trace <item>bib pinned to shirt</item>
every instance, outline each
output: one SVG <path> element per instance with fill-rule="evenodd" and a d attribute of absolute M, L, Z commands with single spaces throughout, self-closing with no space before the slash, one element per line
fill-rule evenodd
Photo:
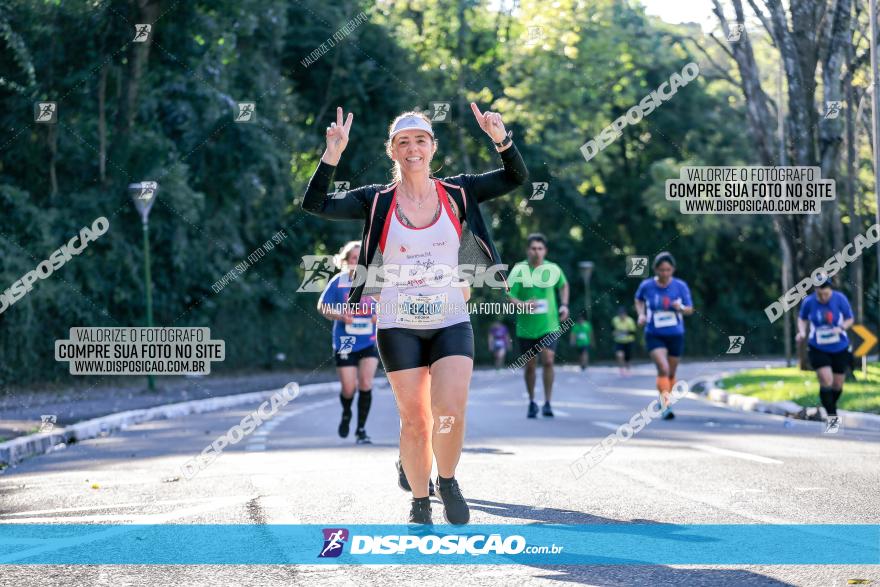
<path fill-rule="evenodd" d="M 655 311 L 652 316 L 653 324 L 655 328 L 659 328 L 672 327 L 678 325 L 678 320 L 677 313 L 672 311 Z"/>
<path fill-rule="evenodd" d="M 820 345 L 826 345 L 835 344 L 840 341 L 840 334 L 835 327 L 829 326 L 823 326 L 816 329 L 816 343 Z"/>
<path fill-rule="evenodd" d="M 532 313 L 535 314 L 544 314 L 548 313 L 549 305 L 548 300 L 544 299 L 536 299 L 535 304 Z"/>
<path fill-rule="evenodd" d="M 447 303 L 447 293 L 442 293 L 430 295 L 408 294 L 400 292 L 398 298 L 398 309 L 396 323 L 410 326 L 419 325 L 429 325 L 442 323 L 445 316 L 444 307 Z"/>
<path fill-rule="evenodd" d="M 358 316 L 353 317 L 352 322 L 345 325 L 345 333 L 352 335 L 370 335 L 373 331 L 373 322 L 371 316 Z"/>

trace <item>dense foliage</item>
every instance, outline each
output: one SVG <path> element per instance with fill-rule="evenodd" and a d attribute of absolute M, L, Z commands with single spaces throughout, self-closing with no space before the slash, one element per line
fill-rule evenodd
<path fill-rule="evenodd" d="M 335 177 L 355 185 L 389 181 L 389 164 L 383 145 L 389 122 L 397 113 L 438 101 L 451 102 L 452 123 L 437 124 L 439 176 L 493 169 L 499 161 L 465 105 L 472 100 L 504 114 L 535 180 L 551 183 L 545 199 L 530 201 L 526 188 L 485 206 L 500 253 L 510 264 L 524 257 L 524 235 L 539 230 L 550 239 L 550 258 L 564 268 L 573 286 L 572 307 L 583 307 L 584 291 L 576 264 L 593 260 L 592 311 L 600 356 L 610 357 L 610 319 L 618 303 L 629 306 L 638 280 L 625 277 L 625 256 L 672 250 L 694 294 L 699 313 L 690 319 L 689 353 L 717 356 L 726 352 L 728 334 L 748 334 L 751 354 L 779 353 L 780 328 L 768 324 L 762 309 L 779 295 L 777 243 L 768 216 L 684 216 L 663 197 L 664 180 L 678 175 L 679 165 L 743 165 L 753 162 L 740 93 L 734 84 L 702 75 L 587 164 L 579 147 L 689 61 L 703 62 L 688 40 L 705 43 L 698 27 L 673 27 L 646 16 L 637 3 L 620 0 L 522 1 L 515 12 L 493 9 L 488 1 L 337 2 L 264 0 L 122 1 L 7 0 L 0 5 L 0 290 L 8 287 L 97 217 L 108 217 L 111 230 L 0 315 L 0 384 L 65 379 L 67 364 L 53 361 L 54 343 L 73 326 L 143 325 L 145 313 L 141 224 L 125 188 L 131 182 L 158 180 L 160 193 L 150 218 L 155 323 L 164 326 L 205 325 L 226 342 L 227 358 L 221 369 L 268 367 L 279 363 L 309 368 L 330 366 L 329 323 L 315 312 L 316 294 L 295 292 L 303 276 L 302 255 L 332 252 L 361 233 L 357 222 L 327 222 L 304 214 L 297 203 L 323 149 L 323 131 L 338 104 L 356 113 L 351 140 Z M 211 286 L 282 228 L 289 238 L 217 293 Z M 36 101 L 58 102 L 58 124 L 34 123 L 33 108 Z M 494 316 L 476 316 L 478 359 L 486 360 L 485 331 Z M 238 102 L 256 102 L 256 122 L 235 123 Z M 152 23 L 150 43 L 133 43 L 136 23 Z M 363 11 L 367 17 L 344 35 L 336 34 Z M 502 300 L 500 292 L 477 291 L 476 300 Z M 323 45 L 330 48 L 312 62 L 305 59 Z"/>

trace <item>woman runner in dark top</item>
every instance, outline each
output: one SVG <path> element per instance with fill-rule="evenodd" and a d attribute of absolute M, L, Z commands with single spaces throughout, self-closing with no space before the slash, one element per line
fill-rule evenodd
<path fill-rule="evenodd" d="M 455 478 L 464 438 L 466 405 L 474 357 L 473 333 L 466 304 L 470 291 L 466 283 L 439 279 L 440 268 L 455 270 L 462 263 L 497 265 L 501 262 L 479 210 L 478 204 L 511 191 L 529 179 L 525 165 L 498 113 L 480 111 L 475 103 L 470 105 L 479 127 L 493 139 L 504 168 L 480 175 L 463 174 L 442 179 L 432 178 L 429 165 L 438 148 L 429 119 L 419 112 L 404 112 L 391 123 L 385 151 L 394 163 L 394 182 L 389 185 L 370 185 L 341 193 L 327 194 L 332 174 L 347 144 L 354 115 L 350 112 L 343 123 L 343 108 L 337 108 L 336 121 L 326 130 L 327 146 L 320 163 L 309 184 L 302 204 L 305 211 L 330 219 L 360 219 L 365 221 L 359 265 L 367 282 L 352 286 L 348 302 L 358 302 L 362 293 L 379 293 L 378 349 L 397 403 L 401 420 L 399 473 L 401 487 L 411 486 L 413 498 L 409 519 L 410 523 L 432 524 L 429 491 L 433 454 L 437 462 L 437 484 L 447 522 L 457 525 L 469 522 L 469 510 Z M 381 266 L 394 276 L 380 285 L 369 283 L 370 270 Z M 493 268 L 488 274 L 499 287 L 506 287 L 505 272 Z"/>

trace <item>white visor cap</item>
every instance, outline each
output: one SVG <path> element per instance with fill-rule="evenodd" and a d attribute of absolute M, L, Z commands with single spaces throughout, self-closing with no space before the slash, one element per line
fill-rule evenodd
<path fill-rule="evenodd" d="M 389 140 L 399 133 L 406 130 L 422 130 L 429 134 L 433 138 L 434 135 L 430 124 L 420 117 L 414 116 L 409 116 L 400 119 L 393 128 L 389 136 Z"/>

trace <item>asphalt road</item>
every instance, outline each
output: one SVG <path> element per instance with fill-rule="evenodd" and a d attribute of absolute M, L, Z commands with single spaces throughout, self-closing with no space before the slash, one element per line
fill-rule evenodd
<path fill-rule="evenodd" d="M 610 367 L 594 367 L 585 374 L 573 368 L 557 369 L 554 403 L 556 419 L 527 420 L 525 392 L 520 373 L 482 371 L 473 375 L 465 449 L 457 475 L 476 524 L 599 523 L 747 524 L 880 524 L 880 433 L 845 428 L 837 435 L 824 434 L 821 423 L 797 422 L 787 428 L 782 417 L 736 411 L 701 400 L 681 399 L 673 421 L 654 421 L 578 480 L 569 465 L 655 398 L 653 370 L 645 364 L 625 379 Z M 368 430 L 375 444 L 362 447 L 335 435 L 340 406 L 334 394 L 299 397 L 264 426 L 235 446 L 191 481 L 180 477 L 179 467 L 254 408 L 248 408 L 145 423 L 112 436 L 83 442 L 26 462 L 0 476 L 0 523 L 275 524 L 393 524 L 405 522 L 410 499 L 396 485 L 398 418 L 388 386 L 377 386 Z M 264 565 L 246 566 L 34 566 L 0 565 L 0 585 L 427 585 L 432 584 L 487 585 L 556 584 L 611 585 L 846 585 L 848 579 L 861 578 L 880 585 L 880 566 L 564 566 L 556 565 L 320 566 Z M 680 380 L 717 371 L 717 364 L 683 366 Z M 434 501 L 435 523 L 442 523 L 441 503 Z"/>

